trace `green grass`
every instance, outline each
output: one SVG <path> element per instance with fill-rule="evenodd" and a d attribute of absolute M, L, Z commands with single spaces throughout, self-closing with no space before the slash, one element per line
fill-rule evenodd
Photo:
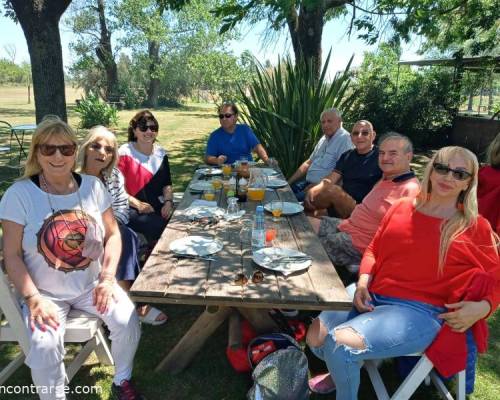
<path fill-rule="evenodd" d="M 134 378 L 139 388 L 149 400 L 162 399 L 214 399 L 244 399 L 252 381 L 248 374 L 238 374 L 231 369 L 225 357 L 225 349 L 227 342 L 227 324 L 223 324 L 206 344 L 190 366 L 177 376 L 154 372 L 155 367 L 163 357 L 178 341 L 202 311 L 200 307 L 177 305 L 169 305 L 161 307 L 169 316 L 169 321 L 166 325 L 157 327 L 144 326 L 141 341 L 135 358 Z M 160 124 L 159 141 L 169 152 L 175 190 L 182 191 L 189 180 L 194 166 L 200 163 L 208 133 L 219 125 L 212 105 L 190 105 L 179 109 L 158 109 L 153 111 Z M 480 358 L 475 392 L 470 398 L 474 400 L 495 400 L 500 398 L 500 318 L 497 313 L 489 321 L 491 332 L 489 353 Z M 34 121 L 34 106 L 25 104 L 23 88 L 0 88 L 0 120 L 7 120 L 13 124 L 30 123 Z M 113 368 L 99 365 L 94 357 L 75 376 L 71 385 L 96 385 L 102 388 L 102 395 L 69 396 L 70 399 L 107 399 L 110 390 Z M 382 365 L 382 375 L 390 390 L 394 390 L 400 381 L 391 362 Z M 5 385 L 30 385 L 31 381 L 28 368 L 24 365 L 7 381 Z M 126 142 L 126 129 L 128 122 L 135 111 L 120 111 L 117 132 L 120 142 Z M 16 175 L 16 171 L 1 166 L 3 161 L 0 154 L 0 196 Z M 13 358 L 18 346 L 3 343 L 0 347 L 0 368 Z M 365 400 L 376 399 L 365 372 L 363 372 L 359 398 Z M 413 399 L 438 400 L 438 396 L 434 389 L 422 387 Z M 414 159 L 416 171 L 421 174 L 422 164 L 427 160 L 426 155 L 420 155 Z M 78 120 L 70 103 L 69 112 L 69 123 L 76 128 Z M 36 397 L 8 395 L 1 399 L 35 399 Z M 325 366 L 312 359 L 311 368 L 317 372 Z M 69 89 L 67 98 L 75 100 L 79 94 Z M 311 396 L 312 399 L 335 399 L 331 396 Z M 68 357 L 74 352 L 70 351 Z"/>

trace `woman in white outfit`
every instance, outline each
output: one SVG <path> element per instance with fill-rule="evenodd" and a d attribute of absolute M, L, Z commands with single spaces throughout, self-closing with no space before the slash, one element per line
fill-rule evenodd
<path fill-rule="evenodd" d="M 142 399 L 130 382 L 134 357 L 140 337 L 140 326 L 134 305 L 116 282 L 115 275 L 121 251 L 121 237 L 111 206 L 111 199 L 105 187 L 96 177 L 74 173 L 77 145 L 77 139 L 71 128 L 57 117 L 41 121 L 34 134 L 23 177 L 9 188 L 0 202 L 0 218 L 3 230 L 5 266 L 10 279 L 24 298 L 23 310 L 31 344 L 25 363 L 30 367 L 34 384 L 46 388 L 40 395 L 41 399 L 65 399 L 64 341 L 65 319 L 71 307 L 99 316 L 109 328 L 115 367 L 112 392 L 116 399 Z"/>

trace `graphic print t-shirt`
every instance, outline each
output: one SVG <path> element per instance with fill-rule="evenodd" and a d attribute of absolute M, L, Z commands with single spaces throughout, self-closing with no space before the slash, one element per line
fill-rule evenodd
<path fill-rule="evenodd" d="M 119 157 L 118 167 L 125 179 L 125 188 L 128 194 L 133 196 L 139 200 L 146 202 L 153 206 L 154 210 L 159 212 L 162 206 L 160 199 L 163 195 L 163 188 L 168 185 L 172 184 L 167 152 L 159 146 L 155 145 L 152 154 L 148 156 L 135 149 L 133 142 L 129 142 L 119 147 Z"/>
<path fill-rule="evenodd" d="M 102 258 L 94 261 L 82 255 L 83 240 L 90 225 L 98 232 L 105 233 L 101 214 L 111 206 L 111 198 L 104 186 L 97 178 L 82 174 L 82 181 L 79 189 L 82 205 L 81 209 L 77 192 L 66 195 L 50 195 L 53 211 L 50 205 L 47 194 L 28 178 L 14 183 L 7 191 L 0 202 L 0 219 L 9 220 L 24 226 L 22 242 L 23 258 L 32 279 L 39 290 L 49 298 L 61 300 L 70 300 L 89 290 L 96 283 L 101 267 Z"/>

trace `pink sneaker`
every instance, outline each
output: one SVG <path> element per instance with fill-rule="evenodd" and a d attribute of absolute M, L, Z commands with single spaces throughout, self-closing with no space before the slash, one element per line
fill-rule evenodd
<path fill-rule="evenodd" d="M 318 394 L 329 394 L 334 392 L 336 388 L 334 383 L 329 372 L 324 374 L 320 374 L 308 380 L 309 387 L 312 392 Z"/>

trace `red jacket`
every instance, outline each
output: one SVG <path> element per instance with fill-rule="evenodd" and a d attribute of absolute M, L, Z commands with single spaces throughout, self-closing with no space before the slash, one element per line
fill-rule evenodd
<path fill-rule="evenodd" d="M 478 179 L 478 192 L 477 190 L 479 213 L 482 215 L 489 221 L 493 229 L 498 234 L 500 234 L 500 169 L 497 169 L 487 166 L 480 169 Z"/>

